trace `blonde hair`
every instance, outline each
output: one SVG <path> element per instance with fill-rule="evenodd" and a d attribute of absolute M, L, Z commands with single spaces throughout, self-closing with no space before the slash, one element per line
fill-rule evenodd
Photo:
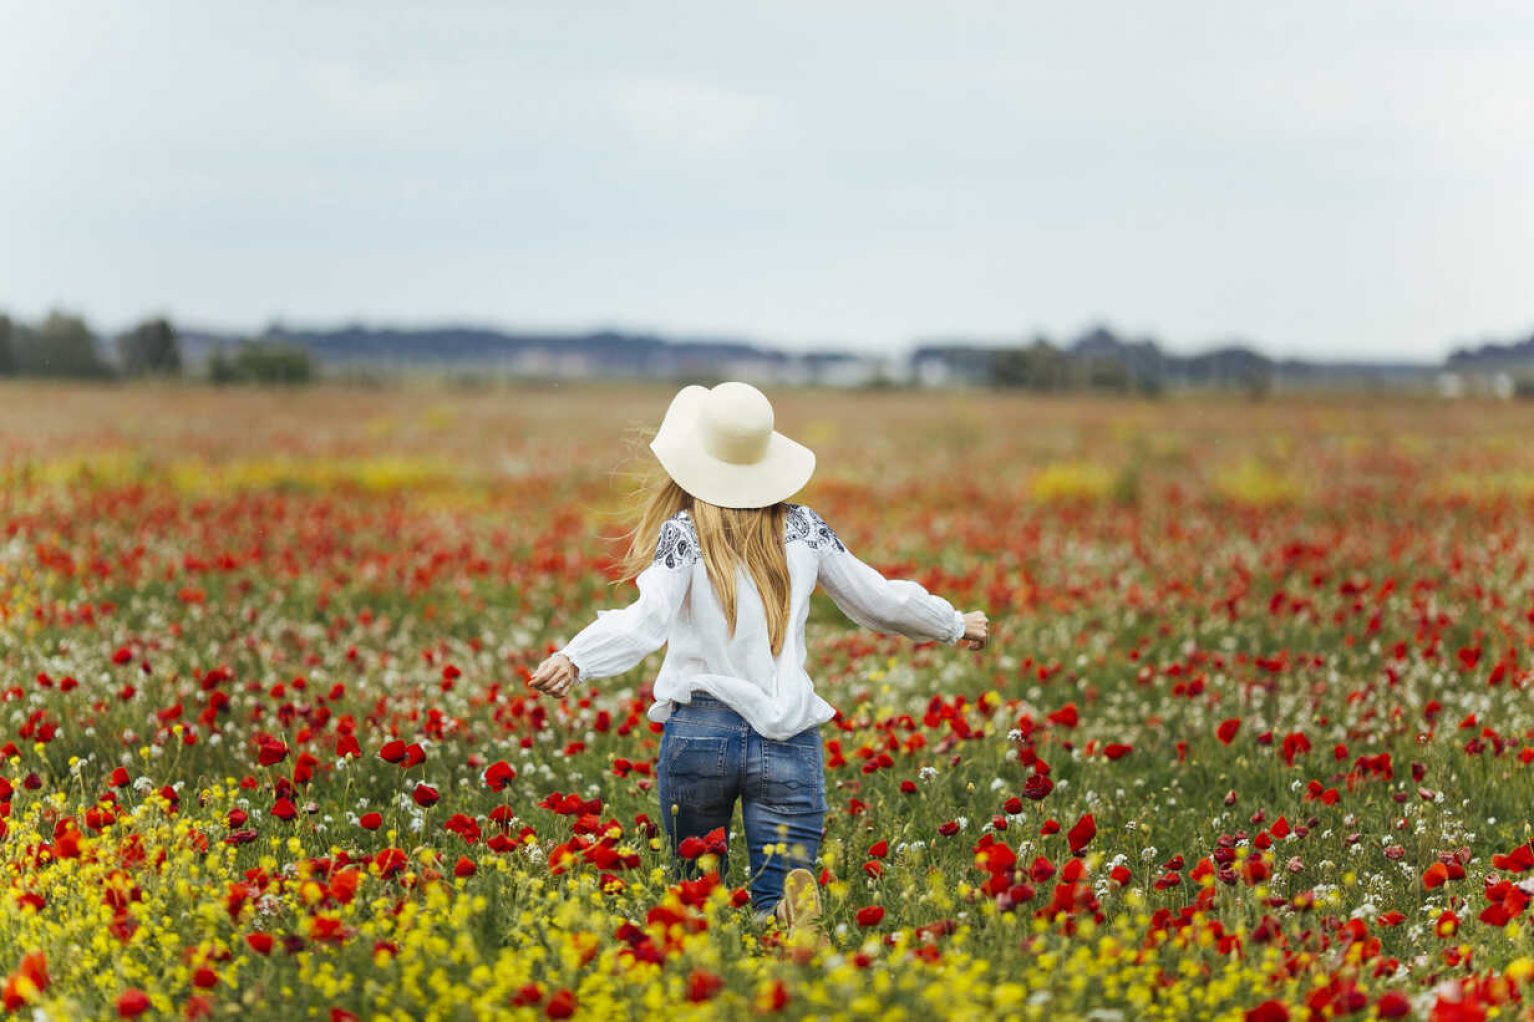
<path fill-rule="evenodd" d="M 737 570 L 743 564 L 761 597 L 773 655 L 782 651 L 790 614 L 790 581 L 784 539 L 786 504 L 781 502 L 764 508 L 735 509 L 722 507 L 692 497 L 666 475 L 644 482 L 636 494 L 639 512 L 624 535 L 629 539 L 619 581 L 631 580 L 652 563 L 662 524 L 682 510 L 688 511 L 695 528 L 706 568 L 733 637 L 738 609 Z"/>

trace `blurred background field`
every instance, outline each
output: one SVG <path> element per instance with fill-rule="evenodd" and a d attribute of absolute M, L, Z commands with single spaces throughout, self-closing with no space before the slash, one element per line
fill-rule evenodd
<path fill-rule="evenodd" d="M 1534 405 L 1384 396 L 1283 397 L 1262 401 L 1206 394 L 1160 401 L 955 390 L 898 391 L 777 388 L 772 391 L 780 428 L 815 448 L 821 457 L 812 489 L 855 488 L 873 494 L 901 492 L 944 504 L 979 493 L 984 501 L 1034 503 L 1070 501 L 1134 503 L 1146 496 L 1224 497 L 1250 503 L 1321 503 L 1368 486 L 1413 487 L 1413 500 L 1527 495 L 1534 487 Z M 650 460 L 641 435 L 655 427 L 674 389 L 668 384 L 545 382 L 506 387 L 465 389 L 431 385 L 364 388 L 331 385 L 299 389 L 224 389 L 178 383 L 138 386 L 13 382 L 0 385 L 0 462 L 8 479 L 27 476 L 53 481 L 170 481 L 182 490 L 345 487 L 404 494 L 487 491 L 513 486 L 576 486 L 591 494 L 623 492 L 613 473 L 646 469 Z"/>
<path fill-rule="evenodd" d="M 1436 560 L 1473 520 L 1511 526 L 1534 500 L 1534 404 L 1385 396 L 1244 398 L 1205 394 L 1155 400 L 960 390 L 772 389 L 780 429 L 817 450 L 818 472 L 800 498 L 823 511 L 864 555 L 889 570 L 913 572 L 958 600 L 974 600 L 1026 630 L 1050 615 L 1136 597 L 1123 587 L 1195 587 L 1178 598 L 1198 606 L 1200 593 L 1246 588 L 1253 562 L 1280 579 L 1291 570 L 1285 544 L 1326 546 L 1339 566 L 1400 559 L 1406 542 Z M 567 572 L 594 586 L 621 545 L 632 488 L 657 470 L 645 443 L 674 391 L 666 383 L 546 383 L 462 389 L 433 384 L 381 387 L 219 388 L 190 384 L 9 383 L 0 387 L 0 489 L 13 509 L 48 507 L 77 528 L 87 507 L 105 500 L 116 546 L 155 535 L 169 564 L 187 547 L 242 548 L 257 573 L 271 569 L 272 550 L 300 551 L 316 537 L 341 538 L 336 518 L 356 518 L 348 538 L 388 560 L 453 549 L 425 587 L 446 586 L 487 548 L 506 561 L 501 583 L 453 612 L 464 623 L 499 603 L 533 608 Z M 77 558 L 81 535 L 55 531 L 51 515 L 33 512 L 9 525 Z M 292 532 L 250 531 L 274 500 L 321 517 Z M 560 601 L 539 641 L 552 642 L 579 625 L 580 603 Z M 189 515 L 200 524 L 227 517 L 234 525 L 192 543 L 170 524 Z M 1199 560 L 1200 546 L 1216 541 L 1235 546 L 1222 560 Z M 539 574 L 546 557 L 558 571 Z"/>

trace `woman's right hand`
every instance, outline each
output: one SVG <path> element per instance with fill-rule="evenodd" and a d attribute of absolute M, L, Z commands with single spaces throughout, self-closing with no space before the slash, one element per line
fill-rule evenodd
<path fill-rule="evenodd" d="M 554 653 L 543 661 L 531 674 L 528 683 L 531 688 L 555 696 L 564 696 L 576 685 L 578 670 L 570 659 L 562 653 Z"/>
<path fill-rule="evenodd" d="M 979 650 L 984 648 L 988 640 L 988 617 L 983 611 L 976 610 L 964 614 L 965 632 L 959 643 L 966 644 L 973 650 Z"/>

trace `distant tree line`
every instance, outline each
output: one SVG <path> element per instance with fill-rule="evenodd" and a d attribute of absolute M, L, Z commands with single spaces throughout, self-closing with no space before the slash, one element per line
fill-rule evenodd
<path fill-rule="evenodd" d="M 265 341 L 244 341 L 237 345 L 231 354 L 220 349 L 210 357 L 208 365 L 208 378 L 216 384 L 249 383 L 268 383 L 297 384 L 310 382 L 314 374 L 312 358 L 306 349 L 299 346 Z"/>
<path fill-rule="evenodd" d="M 0 313 L 0 376 L 84 379 L 177 378 L 186 374 L 178 334 L 170 320 L 153 317 L 114 337 L 106 346 L 80 316 L 54 311 L 37 324 L 27 324 Z M 246 339 L 216 351 L 207 359 L 206 378 L 217 384 L 260 383 L 298 384 L 310 382 L 316 374 L 310 353 L 299 345 L 263 339 Z"/>
<path fill-rule="evenodd" d="M 1243 341 L 1228 341 L 1193 355 L 1165 349 L 1154 338 L 1126 336 L 1100 325 L 1068 340 L 1024 336 L 1003 345 L 958 339 L 919 346 L 902 366 L 890 358 L 843 351 L 788 352 L 724 337 L 671 338 L 606 330 L 563 334 L 452 325 L 411 329 L 348 326 L 331 330 L 292 330 L 274 322 L 255 335 L 178 329 L 165 318 L 150 319 L 115 337 L 101 340 L 80 317 L 56 311 L 34 325 L 0 316 L 0 375 L 94 379 L 197 376 L 217 384 L 300 384 L 314 379 L 322 366 L 330 378 L 369 383 L 413 373 L 442 374 L 462 385 L 484 385 L 496 379 L 633 378 L 682 381 L 715 378 L 722 373 L 791 384 L 876 385 L 982 386 L 1041 393 L 1082 392 L 1147 396 L 1204 390 L 1264 395 L 1275 389 L 1387 390 L 1437 388 L 1445 368 L 1472 381 L 1490 379 L 1496 391 L 1534 389 L 1534 339 L 1458 352 L 1445 367 L 1424 362 L 1273 359 Z"/>
<path fill-rule="evenodd" d="M 986 346 L 967 344 L 932 344 L 917 349 L 912 360 L 919 377 L 1039 392 L 1087 392 L 1157 395 L 1169 389 L 1204 388 L 1241 391 L 1262 396 L 1271 388 L 1278 364 L 1245 346 L 1233 345 L 1189 357 L 1166 353 L 1154 339 L 1126 339 L 1099 325 L 1067 344 L 1057 344 L 1043 336 L 1036 336 L 1025 343 L 1012 346 Z"/>

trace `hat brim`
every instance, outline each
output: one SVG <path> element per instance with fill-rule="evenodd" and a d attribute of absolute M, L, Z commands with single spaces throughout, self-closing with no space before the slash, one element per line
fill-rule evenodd
<path fill-rule="evenodd" d="M 776 431 L 771 434 L 764 458 L 751 464 L 736 464 L 711 456 L 699 442 L 696 424 L 706 388 L 692 384 L 676 395 L 654 440 L 648 445 L 668 474 L 685 492 L 698 499 L 726 508 L 755 508 L 771 506 L 792 496 L 806 485 L 813 473 L 817 458 L 812 450 Z"/>

